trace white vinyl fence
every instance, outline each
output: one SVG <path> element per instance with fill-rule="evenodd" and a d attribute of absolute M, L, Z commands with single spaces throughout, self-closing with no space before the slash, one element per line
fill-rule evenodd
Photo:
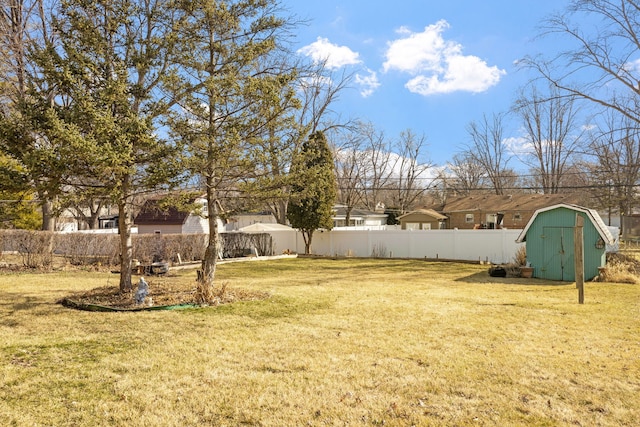
<path fill-rule="evenodd" d="M 521 230 L 349 230 L 336 229 L 331 231 L 315 231 L 311 247 L 312 254 L 327 256 L 380 257 L 385 258 L 435 258 L 455 260 L 480 261 L 499 264 L 512 262 L 519 247 L 525 244 L 515 242 Z M 302 236 L 298 231 L 268 231 L 273 236 L 274 250 L 276 254 L 288 251 L 303 254 L 305 248 Z"/>

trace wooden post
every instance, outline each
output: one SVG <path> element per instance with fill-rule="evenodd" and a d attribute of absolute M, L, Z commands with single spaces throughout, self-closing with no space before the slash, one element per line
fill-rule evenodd
<path fill-rule="evenodd" d="M 583 239 L 583 232 L 584 220 L 580 213 L 576 213 L 576 218 L 574 232 L 574 258 L 576 287 L 578 288 L 578 300 L 579 304 L 584 304 L 584 262 Z"/>

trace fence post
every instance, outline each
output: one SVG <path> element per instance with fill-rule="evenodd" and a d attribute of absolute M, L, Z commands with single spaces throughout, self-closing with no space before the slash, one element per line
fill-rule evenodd
<path fill-rule="evenodd" d="M 575 272 L 576 286 L 578 290 L 579 305 L 584 303 L 584 265 L 583 242 L 583 218 L 580 213 L 576 213 L 576 216 L 574 232 L 574 250 Z"/>

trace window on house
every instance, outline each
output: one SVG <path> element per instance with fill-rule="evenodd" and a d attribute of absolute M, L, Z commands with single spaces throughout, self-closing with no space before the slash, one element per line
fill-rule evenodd
<path fill-rule="evenodd" d="M 422 230 L 431 230 L 431 224 L 429 223 L 422 223 Z"/>
<path fill-rule="evenodd" d="M 154 230 L 154 234 L 161 234 L 161 230 Z"/>
<path fill-rule="evenodd" d="M 515 214 L 514 212 L 513 219 L 515 221 L 521 221 L 522 219 L 521 213 L 517 212 Z"/>
<path fill-rule="evenodd" d="M 420 223 L 406 223 L 406 230 L 419 230 L 420 228 Z"/>
<path fill-rule="evenodd" d="M 474 214 L 466 214 L 465 217 L 465 222 L 468 223 L 474 223 Z"/>

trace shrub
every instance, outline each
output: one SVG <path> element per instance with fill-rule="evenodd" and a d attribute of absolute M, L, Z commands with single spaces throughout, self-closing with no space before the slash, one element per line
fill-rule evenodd
<path fill-rule="evenodd" d="M 273 254 L 273 245 L 272 236 L 267 233 L 258 233 L 254 234 L 244 233 L 237 233 L 221 233 L 221 246 L 222 252 L 225 258 L 234 257 L 241 257 L 253 252 L 254 247 L 257 250 L 259 255 L 269 256 Z"/>
<path fill-rule="evenodd" d="M 50 267 L 52 262 L 53 242 L 54 235 L 52 232 L 25 230 L 3 230 L 1 234 L 2 250 L 19 253 L 22 258 L 23 266 L 31 268 Z"/>
<path fill-rule="evenodd" d="M 607 256 L 607 263 L 606 268 L 602 270 L 600 274 L 596 279 L 603 282 L 625 283 L 636 284 L 640 284 L 640 278 L 638 275 L 640 272 L 640 262 L 636 259 L 632 257 L 617 253 L 609 253 Z"/>
<path fill-rule="evenodd" d="M 138 260 L 144 264 L 148 264 L 159 261 L 168 260 L 168 256 L 165 243 L 166 239 L 164 235 L 160 234 L 145 234 L 141 235 L 132 236 L 133 246 L 133 258 Z"/>
<path fill-rule="evenodd" d="M 178 253 L 180 256 L 180 260 L 186 262 L 200 260 L 203 258 L 207 243 L 208 235 L 204 234 L 175 234 L 171 235 L 165 235 L 165 244 L 164 248 L 166 252 L 166 260 L 178 262 Z"/>
<path fill-rule="evenodd" d="M 85 265 L 99 263 L 106 265 L 117 265 L 120 261 L 119 234 L 77 233 L 55 233 L 39 231 L 17 230 L 0 230 L 0 257 L 3 250 L 21 254 L 25 266 L 32 268 L 49 267 L 55 254 L 63 257 L 73 265 Z M 194 261 L 203 259 L 209 235 L 203 234 L 134 234 L 132 238 L 133 248 L 133 258 L 147 264 L 159 261 L 177 262 L 179 257 L 182 262 Z M 221 233 L 221 247 L 226 256 L 243 256 L 257 248 L 259 255 L 273 255 L 273 240 L 270 234 Z"/>
<path fill-rule="evenodd" d="M 526 245 L 525 247 L 524 245 L 519 247 L 514 256 L 513 262 L 518 266 L 525 266 L 527 262 L 526 255 Z"/>
<path fill-rule="evenodd" d="M 372 252 L 371 256 L 374 258 L 385 258 L 388 256 L 388 252 L 385 244 L 380 242 L 375 244 L 374 244 L 372 248 Z"/>
<path fill-rule="evenodd" d="M 73 265 L 85 265 L 94 264 L 99 262 L 105 265 L 115 265 L 119 263 L 119 235 L 113 234 L 70 233 L 68 234 L 56 234 L 55 238 L 56 244 L 56 253 L 62 256 Z"/>
<path fill-rule="evenodd" d="M 187 261 L 202 260 L 207 242 L 208 236 L 204 234 L 141 234 L 133 236 L 134 258 L 144 263 L 148 263 L 160 261 L 165 261 L 178 262 L 178 253 L 181 261 Z"/>

